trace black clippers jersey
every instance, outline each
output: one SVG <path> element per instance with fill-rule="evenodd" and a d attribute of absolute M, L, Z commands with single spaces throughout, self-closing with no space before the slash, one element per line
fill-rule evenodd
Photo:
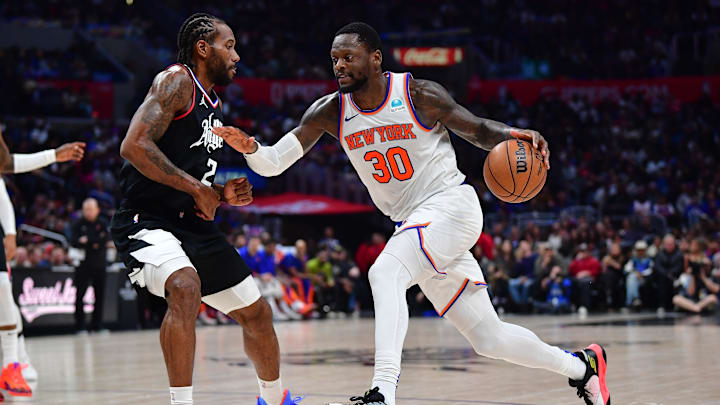
<path fill-rule="evenodd" d="M 212 133 L 211 128 L 223 125 L 219 98 L 213 89 L 208 96 L 190 69 L 184 65 L 179 65 L 187 69 L 194 82 L 192 107 L 186 112 L 175 117 L 158 143 L 158 147 L 174 165 L 209 186 L 212 185 L 217 167 L 217 156 L 224 143 L 221 138 Z M 151 180 L 143 175 L 126 160 L 120 170 L 122 199 L 121 207 L 135 209 L 175 217 L 179 212 L 190 211 L 184 214 L 194 213 L 194 199 L 190 195 Z"/>

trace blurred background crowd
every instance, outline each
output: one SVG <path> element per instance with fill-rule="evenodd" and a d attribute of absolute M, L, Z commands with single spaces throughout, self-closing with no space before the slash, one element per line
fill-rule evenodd
<path fill-rule="evenodd" d="M 366 20 L 382 34 L 386 69 L 412 70 L 391 57 L 394 46 L 462 46 L 465 55 L 462 65 L 440 68 L 418 67 L 414 73 L 441 81 L 473 113 L 519 127 L 539 130 L 551 144 L 551 170 L 543 192 L 526 204 L 506 204 L 493 197 L 484 185 L 481 168 L 486 153 L 453 136 L 459 165 L 479 194 L 485 215 L 484 232 L 473 251 L 488 280 L 494 304 L 501 311 L 554 313 L 634 310 L 712 312 L 720 290 L 720 114 L 716 87 L 705 86 L 694 99 L 681 101 L 670 92 L 646 92 L 629 89 L 610 97 L 544 92 L 529 104 L 506 91 L 485 99 L 473 98 L 453 77 L 508 80 L 662 79 L 672 77 L 714 77 L 720 70 L 720 1 L 665 1 L 657 8 L 644 3 L 604 0 L 588 5 L 570 1 L 484 1 L 418 2 L 435 10 L 431 14 L 397 0 L 366 4 L 325 1 L 214 1 L 214 6 L 189 7 L 188 2 L 123 2 L 92 0 L 87 8 L 66 0 L 26 1 L 0 4 L 0 31 L 23 33 L 0 41 L 1 78 L 0 119 L 3 136 L 12 152 L 33 152 L 76 140 L 87 142 L 86 159 L 76 164 L 55 165 L 30 174 L 5 176 L 20 227 L 17 254 L 10 266 L 51 269 L 72 266 L 67 241 L 71 222 L 80 216 L 80 203 L 89 196 L 99 201 L 104 218 L 111 215 L 118 201 L 119 146 L 133 111 L 143 98 L 154 74 L 174 62 L 176 29 L 187 15 L 202 9 L 228 20 L 238 40 L 240 79 L 333 80 L 327 53 L 335 30 L 351 20 Z M 367 314 L 373 310 L 366 273 L 394 229 L 377 211 L 345 217 L 328 215 L 291 217 L 222 207 L 217 217 L 222 228 L 253 270 L 278 320 Z M 263 181 L 255 196 L 274 195 L 289 191 L 326 196 L 365 205 L 370 199 L 336 140 L 327 136 L 284 175 Z M 275 103 L 256 103 L 240 81 L 218 90 L 224 100 L 226 122 L 241 127 L 265 143 L 272 143 L 296 125 L 309 102 L 304 96 L 286 97 Z M 414 316 L 435 313 L 418 289 L 410 289 L 408 297 Z M 163 304 L 151 301 L 141 316 L 143 325 L 156 323 Z M 241 156 L 226 149 L 219 165 L 248 170 Z M 206 307 L 199 318 L 209 324 L 230 322 Z M 54 46 L 39 40 L 57 32 Z M 108 261 L 115 261 L 112 243 L 108 245 Z"/>

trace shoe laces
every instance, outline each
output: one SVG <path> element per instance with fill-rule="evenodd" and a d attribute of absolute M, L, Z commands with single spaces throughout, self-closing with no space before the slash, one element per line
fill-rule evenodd
<path fill-rule="evenodd" d="M 592 400 L 588 392 L 585 387 L 587 381 L 586 379 L 580 380 L 573 380 L 569 379 L 569 385 L 576 388 L 576 393 L 579 398 L 584 399 L 587 405 L 592 405 Z"/>
<path fill-rule="evenodd" d="M 375 387 L 365 392 L 364 396 L 360 397 L 361 396 L 354 396 L 350 398 L 350 401 L 361 401 L 354 404 L 354 405 L 371 404 L 375 403 L 378 404 L 384 404 L 384 398 L 384 396 L 382 400 L 377 397 L 383 395 L 379 393 L 379 387 Z"/>

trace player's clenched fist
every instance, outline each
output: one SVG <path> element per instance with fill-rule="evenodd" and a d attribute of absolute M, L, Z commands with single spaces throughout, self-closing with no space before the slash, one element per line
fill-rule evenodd
<path fill-rule="evenodd" d="M 250 136 L 243 131 L 235 127 L 223 126 L 225 127 L 216 127 L 212 129 L 213 133 L 220 137 L 230 146 L 237 151 L 243 153 L 253 153 L 257 150 L 258 146 L 255 140 L 255 138 Z"/>
<path fill-rule="evenodd" d="M 215 212 L 220 203 L 220 196 L 214 189 L 203 184 L 200 183 L 192 195 L 195 201 L 195 207 L 197 210 L 197 215 L 203 219 L 209 221 L 214 220 Z"/>
<path fill-rule="evenodd" d="M 78 161 L 82 159 L 84 155 L 86 143 L 82 142 L 70 142 L 62 145 L 55 150 L 57 162 L 63 162 L 71 160 Z"/>
<path fill-rule="evenodd" d="M 250 204 L 253 200 L 252 193 L 252 184 L 248 181 L 245 177 L 228 180 L 223 187 L 223 196 L 225 201 L 229 204 L 235 206 L 242 206 Z"/>

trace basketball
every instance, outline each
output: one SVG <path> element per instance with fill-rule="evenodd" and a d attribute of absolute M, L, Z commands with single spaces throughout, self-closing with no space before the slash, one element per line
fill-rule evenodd
<path fill-rule="evenodd" d="M 545 184 L 547 173 L 541 153 L 533 148 L 530 143 L 522 140 L 514 139 L 502 142 L 496 145 L 485 159 L 483 171 L 485 182 L 491 192 L 502 201 L 512 203 L 521 203 L 529 200 L 539 193 Z"/>

